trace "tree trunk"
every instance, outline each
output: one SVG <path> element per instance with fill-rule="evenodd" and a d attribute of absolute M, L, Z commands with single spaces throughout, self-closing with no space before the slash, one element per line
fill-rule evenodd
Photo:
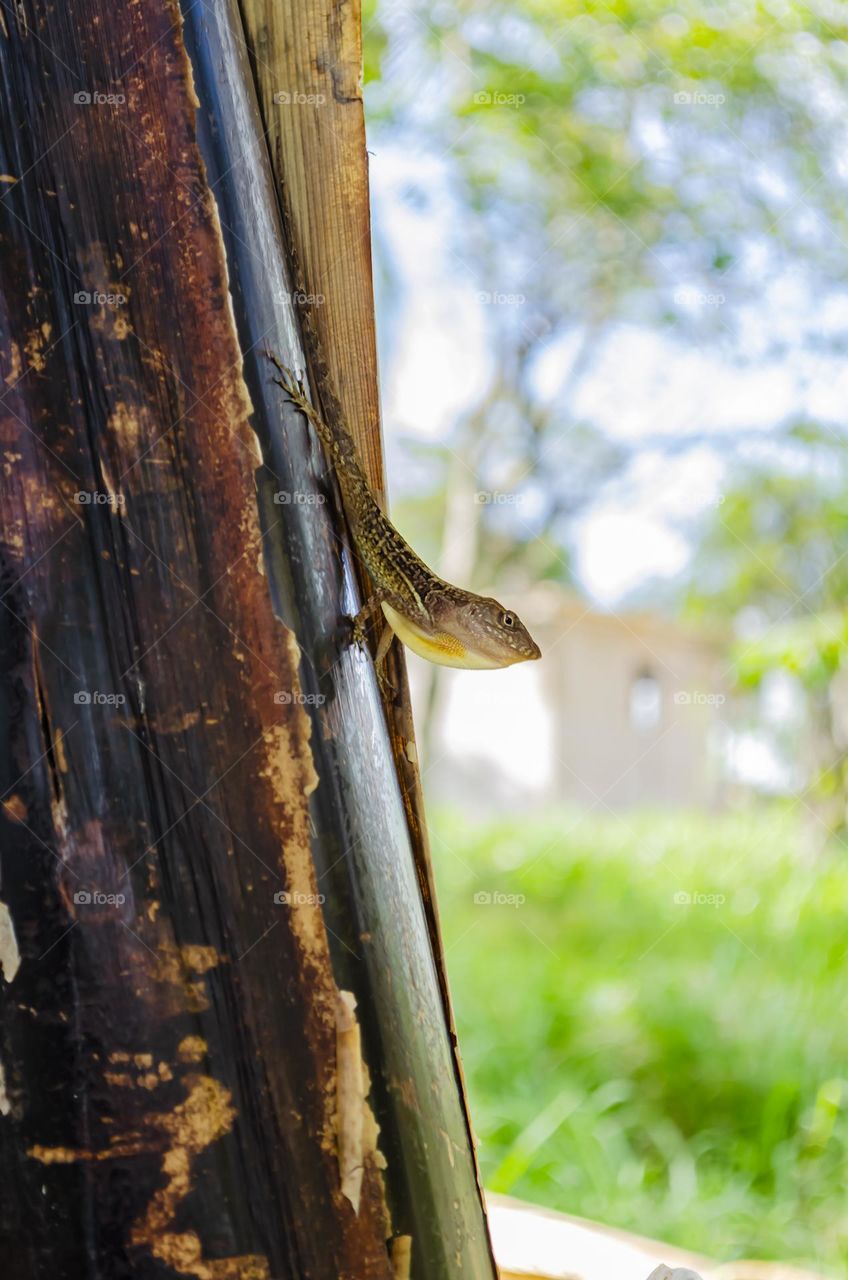
<path fill-rule="evenodd" d="M 138 0 L 131 7 L 72 0 L 61 6 L 4 8 L 0 181 L 3 502 L 2 651 L 3 810 L 0 897 L 0 1170 L 0 1237 L 10 1280 L 194 1276 L 209 1280 L 403 1276 L 409 1236 L 413 1277 L 494 1276 L 432 939 L 411 851 L 409 820 L 369 662 L 349 647 L 340 615 L 355 610 L 357 592 L 334 487 L 319 449 L 273 385 L 264 347 L 303 367 L 279 206 L 237 6 Z M 297 0 L 289 0 L 286 41 L 298 43 Z"/>

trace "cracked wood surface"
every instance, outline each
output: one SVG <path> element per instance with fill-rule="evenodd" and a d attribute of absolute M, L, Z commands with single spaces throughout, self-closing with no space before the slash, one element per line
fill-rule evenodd
<path fill-rule="evenodd" d="M 2 883 L 4 953 L 0 1050 L 0 1231 L 9 1279 L 195 1275 L 204 1280 L 383 1277 L 393 1271 L 385 1236 L 411 1237 L 412 1276 L 493 1275 L 426 924 L 416 883 L 403 804 L 369 667 L 336 632 L 354 583 L 327 482 L 302 423 L 282 406 L 259 352 L 268 342 L 295 363 L 298 343 L 273 192 L 236 5 L 186 6 L 139 0 L 128 10 L 77 0 L 55 10 L 19 5 L 0 32 L 2 116 L 0 178 L 0 446 L 2 450 Z M 340 1187 L 336 1063 L 339 987 L 356 997 L 363 1067 L 382 1134 L 362 1146 L 365 1164 L 354 1207 Z M 369 1126 L 348 1115 L 345 1148 Z M 312 506 L 274 498 L 310 493 Z"/>

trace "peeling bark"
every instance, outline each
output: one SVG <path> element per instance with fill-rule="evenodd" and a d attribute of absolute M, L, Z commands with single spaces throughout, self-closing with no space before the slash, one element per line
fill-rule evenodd
<path fill-rule="evenodd" d="M 371 674 L 338 628 L 354 586 L 335 497 L 301 421 L 282 407 L 260 353 L 269 344 L 295 363 L 300 356 L 281 228 L 236 7 L 138 0 L 127 10 L 94 0 L 50 8 L 18 5 L 0 33 L 0 473 L 0 722 L 2 726 L 0 976 L 0 1239 L 9 1280 L 195 1276 L 203 1280 L 387 1280 L 398 1269 L 389 1236 L 412 1235 L 414 1276 L 492 1276 L 460 1100 L 450 1081 L 451 1054 L 397 780 Z M 320 505 L 274 503 L 279 492 L 323 494 Z"/>

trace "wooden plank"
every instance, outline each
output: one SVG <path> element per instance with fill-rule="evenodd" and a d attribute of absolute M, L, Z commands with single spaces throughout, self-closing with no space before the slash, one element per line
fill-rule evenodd
<path fill-rule="evenodd" d="M 822 1275 L 781 1263 L 748 1261 L 719 1264 L 704 1256 L 669 1245 L 503 1196 L 489 1195 L 487 1199 L 491 1226 L 501 1280 L 647 1280 L 659 1265 L 696 1272 L 704 1280 L 825 1280 Z"/>
<path fill-rule="evenodd" d="M 249 0 L 242 6 L 259 104 L 283 208 L 289 219 L 288 235 L 295 287 L 307 296 L 299 310 L 310 315 L 334 391 L 341 400 L 364 467 L 375 492 L 382 497 L 384 487 L 372 273 L 368 170 L 361 82 L 361 3 L 357 0 L 343 4 L 325 0 Z"/>

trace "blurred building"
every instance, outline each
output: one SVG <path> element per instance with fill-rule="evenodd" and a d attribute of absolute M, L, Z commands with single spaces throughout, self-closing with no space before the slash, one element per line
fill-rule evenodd
<path fill-rule="evenodd" d="M 461 803 L 466 808 L 514 807 L 526 803 L 570 803 L 604 812 L 643 806 L 714 808 L 720 800 L 722 739 L 726 738 L 727 672 L 720 642 L 655 613 L 600 612 L 560 589 L 546 588 L 515 604 L 543 648 L 543 661 L 496 672 L 441 671 L 436 700 L 427 693 L 431 674 L 417 664 L 413 673 L 419 726 L 428 707 L 433 707 L 422 748 L 425 784 L 431 798 Z"/>

